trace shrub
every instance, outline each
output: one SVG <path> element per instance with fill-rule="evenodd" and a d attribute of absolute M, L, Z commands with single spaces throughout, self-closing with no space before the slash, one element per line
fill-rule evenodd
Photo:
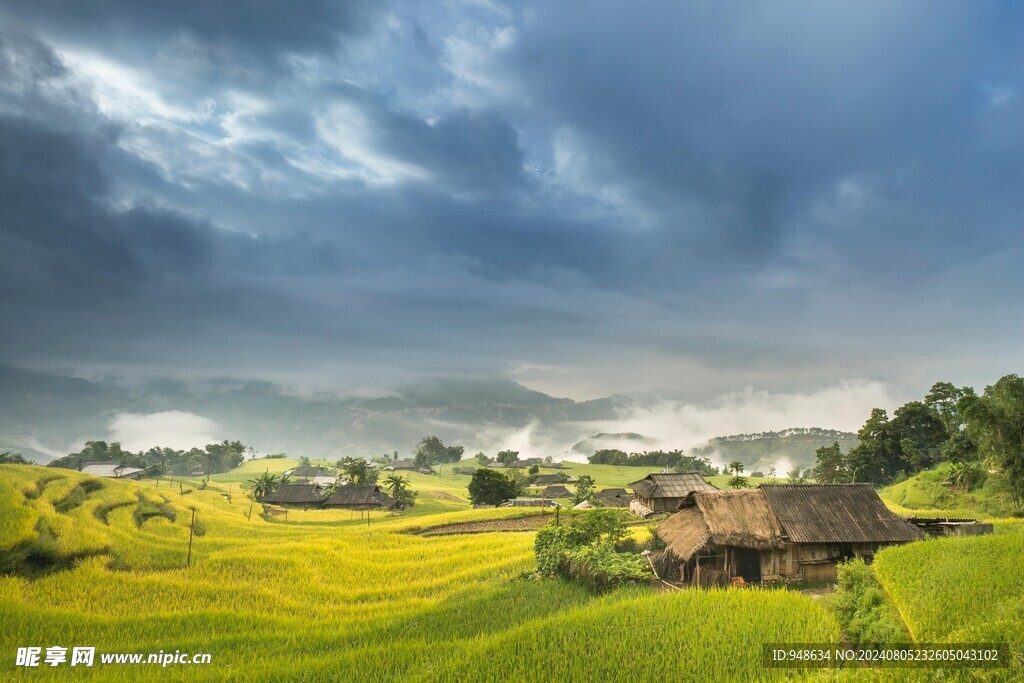
<path fill-rule="evenodd" d="M 838 589 L 830 599 L 830 605 L 835 611 L 843 628 L 855 644 L 866 643 L 905 643 L 910 641 L 909 635 L 895 607 L 889 600 L 875 577 L 873 569 L 860 559 L 854 559 L 838 565 Z"/>

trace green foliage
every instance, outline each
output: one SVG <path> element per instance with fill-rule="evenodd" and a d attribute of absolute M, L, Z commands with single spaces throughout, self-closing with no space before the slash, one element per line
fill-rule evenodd
<path fill-rule="evenodd" d="M 837 441 L 830 446 L 824 446 L 816 450 L 817 461 L 814 470 L 815 480 L 821 483 L 841 483 L 849 481 L 848 463 Z"/>
<path fill-rule="evenodd" d="M 1006 477 L 1011 497 L 1017 507 L 1024 505 L 1024 379 L 1014 374 L 1003 376 L 995 385 L 986 387 L 982 396 L 966 396 L 958 404 L 966 419 L 966 430 L 984 457 L 996 465 Z"/>
<path fill-rule="evenodd" d="M 0 464 L 29 464 L 29 461 L 24 458 L 21 454 L 13 453 L 6 451 L 0 454 Z"/>
<path fill-rule="evenodd" d="M 592 464 L 602 464 L 622 466 L 637 466 L 670 468 L 678 472 L 689 471 L 695 471 L 707 476 L 718 474 L 707 458 L 685 456 L 682 450 L 662 451 L 647 451 L 640 453 L 627 453 L 617 449 L 601 449 L 594 452 L 587 460 Z"/>
<path fill-rule="evenodd" d="M 399 506 L 403 508 L 412 506 L 415 502 L 416 492 L 411 490 L 409 486 L 409 479 L 393 473 L 384 480 L 384 487 L 389 491 L 390 495 L 398 501 Z"/>
<path fill-rule="evenodd" d="M 875 577 L 873 570 L 860 559 L 854 559 L 838 565 L 838 585 L 835 593 L 829 597 L 829 605 L 836 613 L 843 628 L 854 644 L 871 643 L 910 643 L 910 638 L 896 608 L 887 597 Z"/>
<path fill-rule="evenodd" d="M 344 457 L 336 463 L 341 472 L 342 476 L 350 485 L 359 486 L 370 485 L 375 484 L 379 476 L 379 470 L 368 461 L 362 458 Z"/>
<path fill-rule="evenodd" d="M 481 467 L 485 467 L 491 463 L 491 459 L 483 452 L 479 452 L 476 456 L 476 460 Z"/>
<path fill-rule="evenodd" d="M 282 480 L 280 475 L 273 473 L 265 472 L 252 479 L 248 480 L 246 487 L 255 500 L 260 501 L 267 496 L 274 492 L 280 485 Z"/>
<path fill-rule="evenodd" d="M 575 490 L 570 499 L 574 506 L 585 501 L 591 500 L 595 491 L 595 480 L 590 475 L 580 475 L 577 479 Z"/>
<path fill-rule="evenodd" d="M 750 485 L 746 477 L 737 475 L 730 478 L 728 482 L 728 487 L 735 489 L 742 489 L 749 488 Z"/>
<path fill-rule="evenodd" d="M 607 588 L 617 584 L 650 578 L 649 568 L 643 557 L 635 553 L 618 552 L 617 547 L 622 544 L 628 533 L 620 511 L 611 509 L 597 509 L 575 514 L 567 526 L 556 526 L 552 523 L 538 531 L 534 542 L 539 574 L 546 576 L 578 579 L 596 588 Z"/>
<path fill-rule="evenodd" d="M 517 497 L 517 487 L 515 481 L 504 474 L 495 470 L 482 468 L 475 471 L 468 485 L 468 491 L 470 499 L 473 504 L 498 505 L 506 500 Z"/>
<path fill-rule="evenodd" d="M 520 452 L 511 450 L 503 450 L 498 453 L 495 459 L 498 463 L 507 467 L 517 460 Z"/>
<path fill-rule="evenodd" d="M 976 461 L 969 462 L 953 462 L 950 467 L 948 483 L 963 492 L 969 492 L 985 480 L 987 474 L 980 463 Z"/>

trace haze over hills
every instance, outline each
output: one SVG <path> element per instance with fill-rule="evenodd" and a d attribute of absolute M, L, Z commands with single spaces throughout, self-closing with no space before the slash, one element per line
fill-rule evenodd
<path fill-rule="evenodd" d="M 666 443 L 650 434 L 608 429 L 652 407 L 652 400 L 617 395 L 585 401 L 553 397 L 501 378 L 432 378 L 402 385 L 389 395 L 369 398 L 295 394 L 266 381 L 213 380 L 191 383 L 159 379 L 132 386 L 109 380 L 94 380 L 4 366 L 0 370 L 0 450 L 13 450 L 41 462 L 79 449 L 86 440 L 120 441 L 127 450 L 139 450 L 157 445 L 183 448 L 225 438 L 238 439 L 262 453 L 286 452 L 290 454 L 332 458 L 348 455 L 372 456 L 396 451 L 407 455 L 422 437 L 433 434 L 445 441 L 465 445 L 466 454 L 510 448 L 529 454 L 581 460 L 598 448 L 618 448 L 627 452 L 672 448 L 691 448 L 698 443 Z M 711 440 L 700 452 L 721 463 L 740 458 L 752 471 L 779 454 L 804 467 L 814 462 L 814 449 L 838 439 L 845 445 L 852 434 L 821 430 L 793 430 L 746 441 L 734 436 Z"/>

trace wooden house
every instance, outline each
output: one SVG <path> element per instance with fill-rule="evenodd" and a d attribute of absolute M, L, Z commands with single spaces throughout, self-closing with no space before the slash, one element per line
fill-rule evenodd
<path fill-rule="evenodd" d="M 797 485 L 765 485 L 753 490 L 717 491 L 695 491 L 682 502 L 679 510 L 658 527 L 656 533 L 666 545 L 660 571 L 683 582 L 701 586 L 722 585 L 741 579 L 746 583 L 779 580 L 813 582 L 835 581 L 837 562 L 854 557 L 871 560 L 880 547 L 922 539 L 924 534 L 919 529 L 888 510 L 869 484 Z"/>
<path fill-rule="evenodd" d="M 717 490 L 714 486 L 707 482 L 699 472 L 684 472 L 682 473 L 653 473 L 644 478 L 628 485 L 634 492 L 633 498 L 636 504 L 629 507 L 642 516 L 664 512 L 673 512 L 687 496 L 696 491 Z"/>
<path fill-rule="evenodd" d="M 375 485 L 353 486 L 349 485 L 336 488 L 331 496 L 323 501 L 323 507 L 356 510 L 393 510 L 397 504 L 396 500 L 382 491 Z"/>

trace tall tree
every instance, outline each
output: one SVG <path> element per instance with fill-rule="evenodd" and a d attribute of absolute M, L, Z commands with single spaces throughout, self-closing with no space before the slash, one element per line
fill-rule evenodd
<path fill-rule="evenodd" d="M 835 441 L 832 446 L 825 446 L 818 448 L 816 452 L 817 458 L 814 474 L 817 481 L 823 483 L 839 483 L 849 481 L 849 474 L 845 455 L 841 451 L 839 443 Z"/>
<path fill-rule="evenodd" d="M 496 454 L 496 461 L 507 467 L 517 460 L 520 452 L 511 450 L 503 450 Z"/>
<path fill-rule="evenodd" d="M 1014 504 L 1019 507 L 1024 503 L 1024 379 L 1013 373 L 1003 377 L 993 385 L 986 387 L 982 396 L 965 396 L 958 406 L 965 417 L 967 430 L 978 447 L 981 454 L 998 467 L 1006 478 Z"/>
<path fill-rule="evenodd" d="M 517 488 L 514 481 L 501 472 L 482 468 L 475 471 L 468 485 L 468 492 L 471 500 L 474 504 L 493 505 L 498 505 L 506 500 L 517 497 Z"/>
<path fill-rule="evenodd" d="M 379 474 L 378 470 L 369 462 L 362 458 L 345 457 L 337 462 L 337 466 L 341 471 L 342 476 L 350 485 L 359 486 L 376 484 Z"/>
<path fill-rule="evenodd" d="M 414 463 L 419 467 L 428 468 L 438 464 L 460 462 L 464 451 L 464 446 L 446 446 L 437 436 L 430 436 L 421 440 L 414 451 Z"/>

